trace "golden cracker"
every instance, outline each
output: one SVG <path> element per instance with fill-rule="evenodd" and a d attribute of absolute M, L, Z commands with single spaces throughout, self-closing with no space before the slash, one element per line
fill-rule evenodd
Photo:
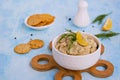
<path fill-rule="evenodd" d="M 42 21 L 41 20 L 39 16 L 41 14 L 35 14 L 31 16 L 30 16 L 27 21 L 28 24 L 33 26 L 38 24 Z"/>
<path fill-rule="evenodd" d="M 44 46 L 44 41 L 43 40 L 35 39 L 28 42 L 28 44 L 32 47 L 30 48 L 35 49 L 40 48 Z"/>
<path fill-rule="evenodd" d="M 17 45 L 14 49 L 15 52 L 19 54 L 23 54 L 27 53 L 31 50 L 31 46 L 28 44 L 21 44 Z"/>

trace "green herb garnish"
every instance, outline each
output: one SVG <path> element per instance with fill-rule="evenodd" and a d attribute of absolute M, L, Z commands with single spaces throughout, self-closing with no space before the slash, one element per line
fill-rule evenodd
<path fill-rule="evenodd" d="M 70 50 L 73 44 L 76 40 L 76 33 L 71 31 L 72 30 L 65 30 L 69 33 L 62 34 L 59 40 L 58 41 L 59 43 L 62 39 L 67 38 L 71 39 L 70 40 L 68 44 L 68 50 Z"/>
<path fill-rule="evenodd" d="M 94 19 L 92 23 L 94 23 L 98 22 L 99 26 L 101 24 L 104 18 L 112 13 L 111 11 L 110 13 L 106 14 L 99 15 L 99 16 L 95 18 L 95 21 Z"/>
<path fill-rule="evenodd" d="M 111 37 L 119 35 L 120 33 L 115 33 L 117 32 L 108 31 L 110 32 L 104 33 L 96 34 L 95 36 L 99 38 L 105 39 L 109 39 Z"/>
<path fill-rule="evenodd" d="M 68 35 L 66 34 L 62 34 L 64 35 L 61 35 L 60 39 L 57 41 L 59 42 Z"/>

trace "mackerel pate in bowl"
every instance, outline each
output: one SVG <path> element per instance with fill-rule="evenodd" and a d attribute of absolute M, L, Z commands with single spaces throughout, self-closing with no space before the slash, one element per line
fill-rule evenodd
<path fill-rule="evenodd" d="M 53 47 L 52 45 L 52 52 L 54 60 L 61 66 L 68 69 L 73 70 L 83 70 L 91 67 L 99 60 L 100 56 L 101 47 L 101 43 L 97 37 L 93 35 L 88 33 L 82 32 L 76 31 L 78 32 L 73 32 L 70 30 L 68 30 L 68 31 L 55 37 L 52 43 Z"/>

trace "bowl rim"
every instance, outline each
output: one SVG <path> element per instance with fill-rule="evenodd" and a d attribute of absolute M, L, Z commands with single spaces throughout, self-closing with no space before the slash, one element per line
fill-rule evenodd
<path fill-rule="evenodd" d="M 82 32 L 80 33 L 85 34 L 91 36 L 96 40 L 97 40 L 98 46 L 97 50 L 93 52 L 90 54 L 83 55 L 79 55 L 75 56 L 76 55 L 71 55 L 65 54 L 61 52 L 57 49 L 55 47 L 55 43 L 58 37 L 67 32 L 63 32 L 65 33 L 60 34 L 54 38 L 52 44 L 53 46 L 52 47 L 53 49 L 51 50 L 56 49 L 54 50 L 58 52 L 58 54 L 64 55 L 62 56 L 73 57 L 84 57 L 96 54 L 97 51 L 101 49 L 101 41 L 94 35 L 86 32 Z M 75 30 L 74 32 L 76 32 Z M 99 52 L 99 54 L 100 54 L 100 53 Z"/>
<path fill-rule="evenodd" d="M 28 18 L 33 15 L 36 15 L 34 14 L 27 16 L 24 21 L 25 25 L 29 28 L 33 29 L 40 30 L 48 28 L 54 23 L 55 19 L 54 20 L 51 24 L 48 24 L 44 26 L 40 26 L 38 27 L 32 26 L 27 23 Z"/>

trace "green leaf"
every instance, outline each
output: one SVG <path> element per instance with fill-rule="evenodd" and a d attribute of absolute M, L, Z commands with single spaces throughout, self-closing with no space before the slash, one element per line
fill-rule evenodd
<path fill-rule="evenodd" d="M 64 35 L 61 35 L 60 39 L 57 41 L 59 42 L 68 35 L 66 34 L 62 34 Z"/>
<path fill-rule="evenodd" d="M 59 42 L 64 38 L 69 38 L 70 40 L 70 42 L 68 44 L 68 50 L 70 50 L 73 44 L 76 40 L 76 33 L 71 31 L 71 30 L 66 29 L 66 31 L 69 33 L 62 34 L 59 40 L 57 41 Z"/>
<path fill-rule="evenodd" d="M 101 24 L 104 18 L 112 13 L 113 12 L 111 12 L 107 14 L 103 14 L 96 17 L 95 20 L 92 21 L 92 23 L 94 23 L 98 22 L 98 24 Z"/>
<path fill-rule="evenodd" d="M 104 33 L 96 34 L 95 36 L 99 38 L 105 39 L 109 39 L 111 37 L 119 35 L 120 33 L 115 33 L 117 32 L 108 31 L 110 32 Z"/>

